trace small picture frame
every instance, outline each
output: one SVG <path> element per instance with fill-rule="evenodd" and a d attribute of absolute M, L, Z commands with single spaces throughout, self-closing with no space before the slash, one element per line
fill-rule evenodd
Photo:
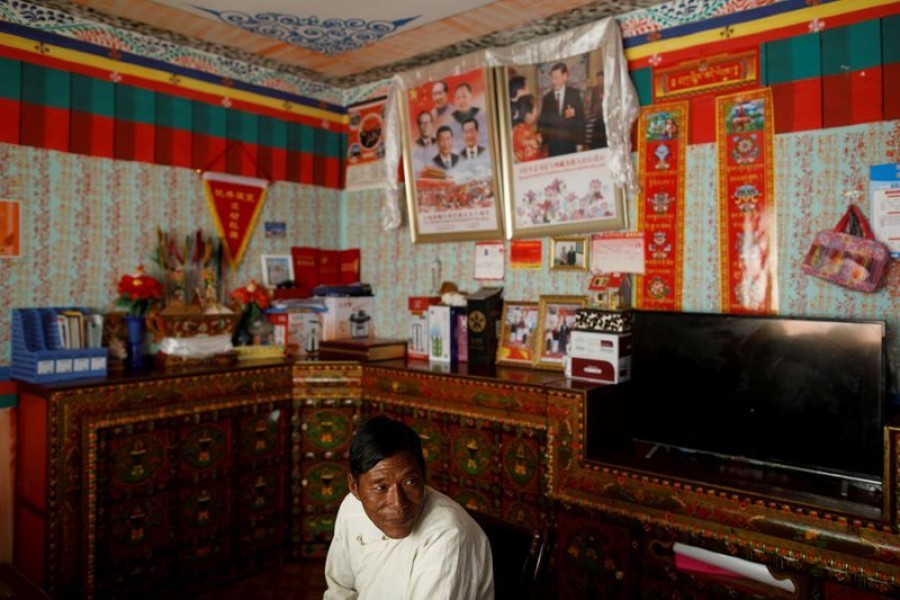
<path fill-rule="evenodd" d="M 262 281 L 264 286 L 268 288 L 274 288 L 288 281 L 294 281 L 293 263 L 290 255 L 267 255 L 265 254 L 261 256 L 262 268 Z"/>
<path fill-rule="evenodd" d="M 550 270 L 567 270 L 588 271 L 589 252 L 590 248 L 588 235 L 579 237 L 555 237 L 551 239 L 551 247 Z"/>
<path fill-rule="evenodd" d="M 538 324 L 539 308 L 537 302 L 507 301 L 503 305 L 500 339 L 498 344 L 497 357 L 497 365 L 518 366 L 532 366 L 535 356 L 535 333 Z"/>
<path fill-rule="evenodd" d="M 552 370 L 564 370 L 565 362 L 568 352 L 568 344 L 576 321 L 576 309 L 586 307 L 586 296 L 558 296 L 540 296 L 539 307 L 538 325 L 535 337 L 536 341 L 534 367 Z"/>

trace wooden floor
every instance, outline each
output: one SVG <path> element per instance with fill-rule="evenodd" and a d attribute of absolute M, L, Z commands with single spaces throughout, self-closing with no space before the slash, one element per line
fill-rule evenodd
<path fill-rule="evenodd" d="M 235 600 L 249 598 L 256 600 L 321 600 L 326 587 L 324 575 L 324 559 L 307 559 L 299 562 L 290 562 L 282 566 L 265 570 L 256 575 L 245 578 L 221 588 L 211 589 L 195 598 L 197 600 Z"/>

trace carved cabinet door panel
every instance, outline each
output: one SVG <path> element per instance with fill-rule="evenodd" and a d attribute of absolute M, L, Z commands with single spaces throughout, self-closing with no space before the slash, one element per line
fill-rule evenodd
<path fill-rule="evenodd" d="M 572 600 L 603 598 L 613 600 L 625 600 L 629 598 L 629 551 L 630 537 L 626 529 L 600 523 L 593 519 L 560 512 L 558 520 L 557 543 L 557 571 L 560 597 Z"/>

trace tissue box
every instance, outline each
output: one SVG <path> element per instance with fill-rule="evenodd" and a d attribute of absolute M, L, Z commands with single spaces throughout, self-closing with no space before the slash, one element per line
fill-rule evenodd
<path fill-rule="evenodd" d="M 570 345 L 570 358 L 567 362 L 566 375 L 573 378 L 612 383 L 628 382 L 631 372 L 631 334 L 614 334 L 579 331 L 572 331 Z"/>

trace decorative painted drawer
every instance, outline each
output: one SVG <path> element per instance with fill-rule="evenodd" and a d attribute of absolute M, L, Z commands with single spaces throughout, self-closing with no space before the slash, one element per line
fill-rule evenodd
<path fill-rule="evenodd" d="M 439 382 L 443 379 L 438 376 L 430 376 L 415 372 L 393 369 L 384 369 L 376 367 L 367 367 L 364 374 L 363 382 L 366 398 L 370 400 L 406 398 L 410 402 L 425 406 L 430 406 L 440 400 L 441 392 Z"/>
<path fill-rule="evenodd" d="M 543 389 L 539 387 L 518 385 L 501 382 L 489 383 L 482 380 L 467 379 L 466 378 L 443 378 L 437 383 L 441 391 L 440 398 L 442 403 L 459 405 L 481 410 L 520 415 L 533 415 L 537 417 L 543 417 L 546 411 L 546 395 Z"/>

